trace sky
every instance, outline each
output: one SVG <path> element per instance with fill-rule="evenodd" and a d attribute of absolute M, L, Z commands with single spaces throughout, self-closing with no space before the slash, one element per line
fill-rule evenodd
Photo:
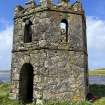
<path fill-rule="evenodd" d="M 87 34 L 88 52 L 88 59 L 89 69 L 104 68 L 105 68 L 105 34 L 105 0 L 82 0 L 82 3 L 85 11 L 87 28 Z M 28 0 L 0 0 L 0 70 L 9 70 L 11 67 L 11 54 L 12 46 L 13 28 L 13 22 L 14 10 L 15 6 L 21 4 L 19 5 L 24 5 L 24 3 Z M 76 1 L 77 0 L 70 0 L 72 3 Z M 57 3 L 59 1 L 57 0 L 52 0 Z M 36 2 L 38 1 L 36 0 L 35 0 Z"/>

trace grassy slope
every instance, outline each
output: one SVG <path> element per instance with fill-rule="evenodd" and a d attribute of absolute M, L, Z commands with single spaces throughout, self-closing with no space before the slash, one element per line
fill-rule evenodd
<path fill-rule="evenodd" d="M 105 67 L 104 69 L 100 69 L 92 70 L 89 71 L 89 76 L 105 76 Z"/>
<path fill-rule="evenodd" d="M 8 84 L 0 84 L 0 105 L 21 105 L 19 104 L 18 103 L 18 102 L 10 100 L 8 97 L 9 97 L 9 89 L 10 85 Z"/>
<path fill-rule="evenodd" d="M 70 104 L 70 101 L 69 103 L 67 102 L 60 103 L 54 102 L 56 103 L 48 103 L 43 105 L 104 105 L 105 105 L 105 86 L 101 86 L 93 85 L 91 86 L 90 87 L 90 91 L 95 95 L 100 97 L 100 99 L 99 99 L 93 103 L 87 102 L 83 102 L 79 104 L 72 104 L 74 103 Z M 9 88 L 10 85 L 8 84 L 0 84 L 0 105 L 20 105 L 18 102 L 14 101 L 13 101 L 8 98 Z M 34 104 L 29 104 L 32 105 L 36 105 Z"/>
<path fill-rule="evenodd" d="M 8 95 L 8 94 L 9 90 L 8 92 L 9 88 L 9 84 L 1 84 L 0 87 L 0 96 L 2 97 Z"/>

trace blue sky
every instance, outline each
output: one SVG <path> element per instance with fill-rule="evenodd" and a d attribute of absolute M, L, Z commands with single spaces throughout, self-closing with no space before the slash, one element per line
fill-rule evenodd
<path fill-rule="evenodd" d="M 105 34 L 105 0 L 82 0 L 83 6 L 85 10 L 87 22 L 87 39 L 88 45 L 89 63 L 89 67 L 90 69 L 99 68 L 105 68 Z M 13 23 L 13 18 L 14 10 L 15 6 L 19 4 L 24 5 L 24 3 L 28 0 L 0 0 L 0 70 L 5 70 L 10 69 L 11 63 L 11 57 L 12 41 Z M 58 2 L 58 0 L 54 0 L 54 2 Z M 71 0 L 71 2 L 77 1 L 75 0 Z"/>

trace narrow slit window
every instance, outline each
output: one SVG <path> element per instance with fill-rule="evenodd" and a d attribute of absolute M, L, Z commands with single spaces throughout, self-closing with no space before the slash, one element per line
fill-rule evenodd
<path fill-rule="evenodd" d="M 28 43 L 32 42 L 32 30 L 31 25 L 32 27 L 32 22 L 30 21 L 26 21 L 24 31 L 24 43 Z"/>
<path fill-rule="evenodd" d="M 65 19 L 63 19 L 60 24 L 60 27 L 63 33 L 66 34 L 66 43 L 68 40 L 68 21 Z"/>

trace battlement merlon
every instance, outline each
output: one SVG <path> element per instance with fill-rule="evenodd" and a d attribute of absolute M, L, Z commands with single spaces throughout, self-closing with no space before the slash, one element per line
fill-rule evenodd
<path fill-rule="evenodd" d="M 75 14 L 80 15 L 84 15 L 84 11 L 82 6 L 82 2 L 81 4 L 80 0 L 76 0 L 76 2 L 72 4 L 68 2 L 70 0 L 60 0 L 62 1 L 58 4 L 54 5 L 52 2 L 52 0 L 40 0 L 40 5 L 36 5 L 35 1 L 33 0 L 29 0 L 29 1 L 25 3 L 25 7 L 20 6 L 20 5 L 15 8 L 15 11 L 14 16 L 15 14 L 14 19 L 15 19 L 19 17 L 24 17 L 24 16 L 38 12 L 49 11 L 53 11 L 62 12 Z"/>
<path fill-rule="evenodd" d="M 21 5 L 17 5 L 15 8 L 14 15 L 16 16 L 20 14 L 18 13 L 22 13 L 20 12 L 24 10 L 24 9 Z"/>
<path fill-rule="evenodd" d="M 28 0 L 25 4 L 25 8 L 27 9 L 28 8 L 32 9 L 36 7 L 36 2 L 35 4 L 34 0 Z"/>

